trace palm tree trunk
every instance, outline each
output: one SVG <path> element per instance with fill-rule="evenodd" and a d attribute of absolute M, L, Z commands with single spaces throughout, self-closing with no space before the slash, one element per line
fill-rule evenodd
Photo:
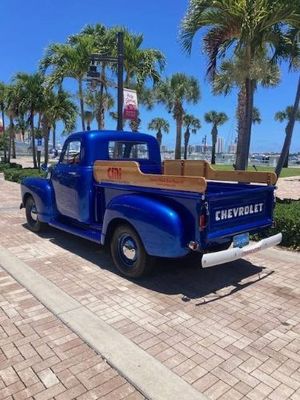
<path fill-rule="evenodd" d="M 10 115 L 9 120 L 10 118 L 9 131 L 9 137 L 8 154 L 8 162 L 9 164 L 11 159 L 12 145 L 12 140 L 13 124 L 13 119 Z"/>
<path fill-rule="evenodd" d="M 104 130 L 105 125 L 104 122 L 104 107 L 103 100 L 104 90 L 105 72 L 105 68 L 104 64 L 102 64 L 101 73 L 100 95 L 100 101 L 99 108 L 100 110 L 99 114 L 98 129 L 100 130 Z"/>
<path fill-rule="evenodd" d="M 294 127 L 296 118 L 296 115 L 299 108 L 300 96 L 300 77 L 299 75 L 297 90 L 294 104 L 292 113 L 291 113 L 289 121 L 286 128 L 286 134 L 283 146 L 275 171 L 276 172 L 278 178 L 280 176 L 283 166 L 285 160 L 288 154 L 291 142 Z"/>
<path fill-rule="evenodd" d="M 52 132 L 53 137 L 52 138 L 52 146 L 54 150 L 56 147 L 56 125 L 57 124 L 53 123 Z"/>
<path fill-rule="evenodd" d="M 87 130 L 85 128 L 84 111 L 84 104 L 83 93 L 82 80 L 80 77 L 78 81 L 79 89 L 79 93 L 80 109 L 80 113 L 82 124 L 82 129 L 83 131 Z"/>
<path fill-rule="evenodd" d="M 184 160 L 187 160 L 187 151 L 190 135 L 189 129 L 188 127 L 184 135 Z"/>
<path fill-rule="evenodd" d="M 162 134 L 160 129 L 159 129 L 156 135 L 156 138 L 158 142 L 160 147 L 161 147 L 162 138 Z"/>
<path fill-rule="evenodd" d="M 182 123 L 183 123 L 182 119 L 182 115 L 181 115 L 176 118 L 176 135 L 175 154 L 175 159 L 181 159 L 181 146 L 182 128 Z"/>
<path fill-rule="evenodd" d="M 37 168 L 36 152 L 35 141 L 34 121 L 34 114 L 32 111 L 30 114 L 30 122 L 31 132 L 32 148 L 33 164 L 34 168 Z"/>
<path fill-rule="evenodd" d="M 12 137 L 12 158 L 16 159 L 16 150 L 15 135 L 15 130 L 13 126 Z"/>
<path fill-rule="evenodd" d="M 44 162 L 47 166 L 49 159 L 49 142 L 50 132 L 50 128 L 46 126 L 44 138 Z"/>
<path fill-rule="evenodd" d="M 246 78 L 245 83 L 245 103 L 244 110 L 242 118 L 244 119 L 239 122 L 239 134 L 237 148 L 236 169 L 241 170 L 246 170 L 248 166 L 249 150 L 250 149 L 251 131 L 252 123 L 253 105 L 254 81 L 249 78 Z M 243 106 L 241 104 L 241 111 Z"/>
<path fill-rule="evenodd" d="M 4 162 L 7 162 L 7 155 L 6 136 L 5 121 L 4 106 L 1 106 L 1 112 L 3 127 L 3 146 L 4 158 Z"/>
<path fill-rule="evenodd" d="M 212 151 L 211 160 L 211 164 L 215 164 L 216 158 L 216 149 L 217 137 L 218 133 L 216 125 L 214 125 L 212 129 L 211 136 L 212 134 Z"/>

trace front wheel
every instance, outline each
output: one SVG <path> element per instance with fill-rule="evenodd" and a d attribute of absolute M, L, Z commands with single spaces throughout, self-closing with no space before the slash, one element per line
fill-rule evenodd
<path fill-rule="evenodd" d="M 114 231 L 111 242 L 111 255 L 114 263 L 120 272 L 125 276 L 131 278 L 138 278 L 149 273 L 153 267 L 154 259 L 147 254 L 139 237 L 135 230 L 128 225 L 120 225 Z"/>
<path fill-rule="evenodd" d="M 37 233 L 41 231 L 45 224 L 40 221 L 39 221 L 35 202 L 32 196 L 31 196 L 26 199 L 25 205 L 25 209 L 27 222 L 30 230 Z"/>

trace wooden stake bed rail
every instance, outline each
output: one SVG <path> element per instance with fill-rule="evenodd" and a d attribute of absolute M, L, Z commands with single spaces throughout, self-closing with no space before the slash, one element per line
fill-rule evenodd
<path fill-rule="evenodd" d="M 242 170 L 234 171 L 220 171 L 213 169 L 207 161 L 203 160 L 168 160 L 164 162 L 164 174 L 167 175 L 196 176 L 201 176 L 208 180 L 229 181 L 239 182 L 243 182 L 264 183 L 269 185 L 273 185 L 276 183 L 277 177 L 275 173 L 271 172 L 264 172 L 240 171 Z"/>
<path fill-rule="evenodd" d="M 206 181 L 204 177 L 174 175 L 170 174 L 166 175 L 154 174 L 145 174 L 141 171 L 137 162 L 131 161 L 95 161 L 93 172 L 95 180 L 100 183 L 103 182 L 113 182 L 117 184 L 121 184 L 164 189 L 171 189 L 183 191 L 188 191 L 201 193 L 205 192 L 207 185 Z"/>

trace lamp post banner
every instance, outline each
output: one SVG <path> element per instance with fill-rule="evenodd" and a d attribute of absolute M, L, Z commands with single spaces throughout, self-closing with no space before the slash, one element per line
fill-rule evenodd
<path fill-rule="evenodd" d="M 137 93 L 135 90 L 124 88 L 123 93 L 123 99 L 124 97 L 123 106 L 123 118 L 125 119 L 132 120 L 136 120 L 138 116 L 138 104 Z"/>

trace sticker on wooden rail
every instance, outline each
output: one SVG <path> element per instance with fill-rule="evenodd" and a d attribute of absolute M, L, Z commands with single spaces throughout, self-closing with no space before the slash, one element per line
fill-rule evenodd
<path fill-rule="evenodd" d="M 189 191 L 203 193 L 206 189 L 206 180 L 202 177 L 187 177 L 175 175 L 143 174 L 140 169 L 138 163 L 131 161 L 96 161 L 94 165 L 94 177 L 97 182 L 113 182 L 119 184 L 123 184 L 146 187 L 152 187 L 164 189 L 172 189 L 184 191 Z"/>

